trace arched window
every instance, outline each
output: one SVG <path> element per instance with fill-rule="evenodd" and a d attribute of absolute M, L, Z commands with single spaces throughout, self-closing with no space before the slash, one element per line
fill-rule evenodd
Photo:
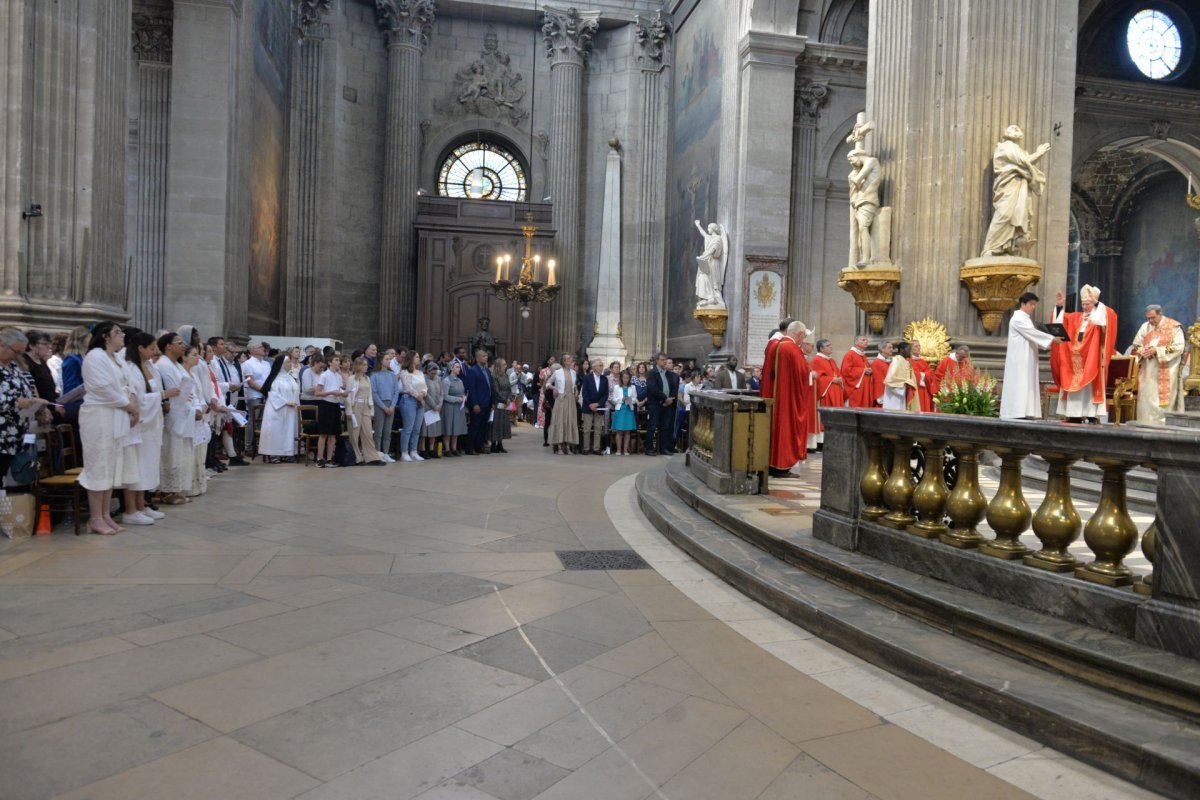
<path fill-rule="evenodd" d="M 513 154 L 495 143 L 483 141 L 472 141 L 453 148 L 445 158 L 439 170 L 437 195 L 448 197 L 522 202 L 526 200 L 527 182 L 525 171 L 519 159 Z"/>
<path fill-rule="evenodd" d="M 1168 13 L 1159 9 L 1143 9 L 1134 14 L 1128 24 L 1126 41 L 1130 56 L 1138 70 L 1151 79 L 1160 80 L 1171 77 L 1179 66 L 1182 54 L 1182 37 L 1178 26 Z"/>

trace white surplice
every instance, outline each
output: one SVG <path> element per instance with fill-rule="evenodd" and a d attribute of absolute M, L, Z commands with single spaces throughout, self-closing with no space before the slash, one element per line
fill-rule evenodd
<path fill-rule="evenodd" d="M 1155 354 L 1148 358 L 1139 358 L 1139 371 L 1137 409 L 1137 422 L 1159 426 L 1165 425 L 1165 414 L 1169 411 L 1184 411 L 1182 384 L 1182 360 L 1186 345 L 1183 327 L 1173 320 L 1164 317 L 1160 325 L 1174 325 L 1174 330 L 1168 335 L 1155 336 Z M 1156 329 L 1147 321 L 1140 328 L 1133 341 L 1133 353 L 1137 353 Z M 1160 380 L 1165 383 L 1166 392 L 1160 384 Z"/>
<path fill-rule="evenodd" d="M 1050 334 L 1037 329 L 1029 315 L 1018 308 L 1010 319 L 1000 410 L 1000 419 L 1018 419 L 1026 417 L 1041 418 L 1041 406 L 1037 348 L 1048 349 L 1055 338 Z"/>
<path fill-rule="evenodd" d="M 139 405 L 139 421 L 138 426 L 140 442 L 137 446 L 139 477 L 138 482 L 129 488 L 141 491 L 153 491 L 159 486 L 159 479 L 164 422 L 161 405 L 162 401 L 161 379 L 156 369 L 150 368 L 152 376 L 147 380 L 139 366 L 127 361 L 124 368 L 131 390 Z"/>
<path fill-rule="evenodd" d="M 295 455 L 298 430 L 298 409 L 288 404 L 299 402 L 299 384 L 290 374 L 281 370 L 276 376 L 265 402 L 261 426 L 258 453 L 262 455 L 278 457 L 290 457 Z"/>
<path fill-rule="evenodd" d="M 136 448 L 130 437 L 130 417 L 124 409 L 132 399 L 122 360 L 98 346 L 88 351 L 83 360 L 82 377 L 86 392 L 79 416 L 80 443 L 85 461 L 84 468 L 78 479 L 79 484 L 89 491 L 101 491 L 133 485 L 139 477 Z"/>

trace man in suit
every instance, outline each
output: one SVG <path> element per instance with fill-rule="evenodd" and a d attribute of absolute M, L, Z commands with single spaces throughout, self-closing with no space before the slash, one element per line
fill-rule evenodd
<path fill-rule="evenodd" d="M 596 358 L 592 364 L 592 371 L 581 382 L 582 412 L 582 421 L 580 445 L 585 455 L 590 454 L 603 455 L 602 440 L 606 428 L 605 424 L 609 394 L 609 382 L 604 372 L 604 361 Z"/>
<path fill-rule="evenodd" d="M 463 373 L 462 378 L 467 397 L 467 404 L 469 411 L 469 419 L 467 439 L 465 450 L 468 455 L 480 455 L 486 453 L 488 425 L 496 394 L 493 377 L 488 367 L 488 352 L 478 349 L 475 354 L 475 363 Z"/>
<path fill-rule="evenodd" d="M 645 444 L 645 455 L 653 456 L 660 452 L 669 455 L 674 453 L 670 436 L 671 424 L 675 415 L 675 406 L 679 388 L 679 376 L 668 367 L 668 359 L 664 353 L 658 353 L 654 365 L 647 376 L 646 405 L 648 415 Z M 657 432 L 657 447 L 654 439 Z"/>
<path fill-rule="evenodd" d="M 727 364 L 723 365 L 716 373 L 716 389 L 721 390 L 743 390 L 748 388 L 746 376 L 743 370 L 738 369 L 738 362 L 736 356 L 731 356 Z"/>

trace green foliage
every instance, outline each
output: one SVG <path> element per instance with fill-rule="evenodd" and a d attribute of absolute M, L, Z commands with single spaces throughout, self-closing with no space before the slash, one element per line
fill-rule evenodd
<path fill-rule="evenodd" d="M 934 398 L 934 404 L 940 412 L 982 417 L 998 417 L 999 407 L 998 382 L 986 371 L 976 371 L 968 365 L 956 376 L 950 376 L 943 382 Z"/>

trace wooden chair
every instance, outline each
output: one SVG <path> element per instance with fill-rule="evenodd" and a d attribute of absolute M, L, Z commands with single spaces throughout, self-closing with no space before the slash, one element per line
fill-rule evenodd
<path fill-rule="evenodd" d="M 56 454 L 61 459 L 62 473 L 76 475 L 82 472 L 75 442 L 74 429 L 67 423 L 54 426 Z"/>
<path fill-rule="evenodd" d="M 301 459 L 301 463 L 305 465 L 309 464 L 309 454 L 313 455 L 312 462 L 316 464 L 318 457 L 316 447 L 319 436 L 316 432 L 316 424 L 318 409 L 316 405 L 300 405 L 298 409 L 300 430 L 298 436 L 299 446 L 297 456 Z"/>
<path fill-rule="evenodd" d="M 45 438 L 45 447 L 40 451 L 38 477 L 35 489 L 36 504 L 39 509 L 44 502 L 52 508 L 58 507 L 71 510 L 75 535 L 81 535 L 82 499 L 83 490 L 78 481 L 81 470 L 77 465 L 70 426 L 62 425 L 37 435 Z M 66 471 L 56 474 L 54 466 L 60 462 Z M 61 428 L 66 428 L 65 436 Z"/>
<path fill-rule="evenodd" d="M 245 457 L 251 460 L 258 457 L 258 453 L 257 449 L 260 441 L 262 419 L 265 403 L 260 403 L 250 408 L 247 423 L 252 428 L 252 440 L 251 447 L 245 455 Z"/>
<path fill-rule="evenodd" d="M 1131 356 L 1117 355 L 1112 357 L 1107 375 L 1106 394 L 1106 403 L 1111 421 L 1118 424 L 1136 419 L 1138 383 L 1138 368 L 1137 359 Z"/>

